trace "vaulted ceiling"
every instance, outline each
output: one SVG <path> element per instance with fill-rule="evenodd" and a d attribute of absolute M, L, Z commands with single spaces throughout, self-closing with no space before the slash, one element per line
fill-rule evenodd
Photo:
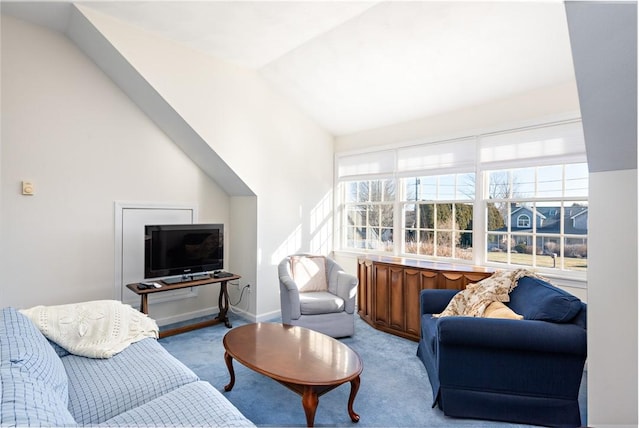
<path fill-rule="evenodd" d="M 262 1 L 90 1 L 82 4 L 117 19 L 214 56 L 255 70 L 273 87 L 334 135 L 344 135 L 501 99 L 533 90 L 575 81 L 564 2 L 456 1 L 371 2 L 303 1 L 266 2 Z M 2 12 L 64 31 L 70 2 L 3 2 Z"/>

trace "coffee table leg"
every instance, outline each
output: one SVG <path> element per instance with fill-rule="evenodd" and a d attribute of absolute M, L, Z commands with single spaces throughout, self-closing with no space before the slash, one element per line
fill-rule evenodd
<path fill-rule="evenodd" d="M 305 413 L 306 414 L 307 424 L 308 427 L 313 427 L 314 423 L 315 415 L 319 400 L 317 392 L 310 386 L 305 386 L 304 391 L 302 397 L 302 402 Z"/>
<path fill-rule="evenodd" d="M 359 389 L 360 383 L 360 377 L 358 376 L 351 381 L 351 390 L 348 403 L 348 412 L 353 422 L 358 422 L 360 418 L 358 414 L 354 412 L 353 407 L 353 403 L 356 395 Z"/>
<path fill-rule="evenodd" d="M 230 374 L 230 382 L 224 388 L 225 391 L 230 391 L 233 387 L 235 383 L 235 375 L 232 362 L 233 360 L 226 350 L 224 356 L 227 367 Z"/>

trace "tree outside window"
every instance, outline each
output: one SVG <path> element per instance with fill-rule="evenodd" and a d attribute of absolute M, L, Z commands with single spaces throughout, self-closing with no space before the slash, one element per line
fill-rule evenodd
<path fill-rule="evenodd" d="M 403 254 L 472 260 L 473 212 L 473 200 L 475 196 L 475 175 L 471 173 L 434 176 L 411 177 L 403 180 L 403 187 L 405 191 L 406 200 L 403 204 L 404 232 Z"/>

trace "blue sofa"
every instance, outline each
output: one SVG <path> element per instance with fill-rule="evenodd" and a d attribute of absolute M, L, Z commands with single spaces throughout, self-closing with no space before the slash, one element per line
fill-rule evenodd
<path fill-rule="evenodd" d="M 443 311 L 458 290 L 423 290 L 420 296 L 421 318 L 421 334 L 417 354 L 427 370 L 433 393 L 433 406 L 438 406 L 446 415 L 454 417 L 495 420 L 546 426 L 581 426 L 581 421 L 578 401 L 578 395 L 587 354 L 586 305 L 576 297 L 542 280 L 523 276 L 510 294 L 510 302 L 505 304 L 517 314 L 525 316 L 523 320 L 455 316 L 438 318 L 431 316 Z"/>
<path fill-rule="evenodd" d="M 48 340 L 29 319 L 14 308 L 4 308 L 0 315 L 0 426 L 173 426 L 216 426 L 251 427 L 255 426 L 217 390 L 208 383 L 199 380 L 193 372 L 172 356 L 154 338 L 146 338 L 133 344 L 109 359 L 94 359 L 73 355 Z"/>

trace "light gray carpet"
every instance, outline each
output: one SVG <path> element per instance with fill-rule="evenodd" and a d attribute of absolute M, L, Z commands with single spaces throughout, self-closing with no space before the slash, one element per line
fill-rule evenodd
<path fill-rule="evenodd" d="M 354 410 L 362 417 L 357 424 L 352 423 L 347 412 L 347 403 L 350 390 L 349 382 L 322 396 L 315 417 L 315 426 L 392 427 L 521 427 L 526 426 L 488 421 L 448 418 L 438 409 L 431 408 L 432 394 L 425 368 L 416 356 L 417 343 L 375 330 L 356 316 L 356 333 L 352 338 L 339 339 L 354 349 L 362 357 L 364 368 L 361 377 L 361 385 L 354 403 Z M 222 339 L 228 330 L 223 324 L 161 339 L 160 343 L 172 354 L 193 370 L 200 378 L 209 382 L 226 396 L 242 413 L 259 426 L 306 426 L 306 421 L 301 402 L 301 397 L 275 381 L 246 368 L 234 360 L 236 382 L 232 391 L 224 392 L 224 387 L 229 381 L 229 375 L 224 361 Z M 580 401 L 585 424 L 586 390 L 586 376 L 581 391 Z M 238 326 L 248 322 L 232 314 L 230 318 L 233 325 Z"/>

